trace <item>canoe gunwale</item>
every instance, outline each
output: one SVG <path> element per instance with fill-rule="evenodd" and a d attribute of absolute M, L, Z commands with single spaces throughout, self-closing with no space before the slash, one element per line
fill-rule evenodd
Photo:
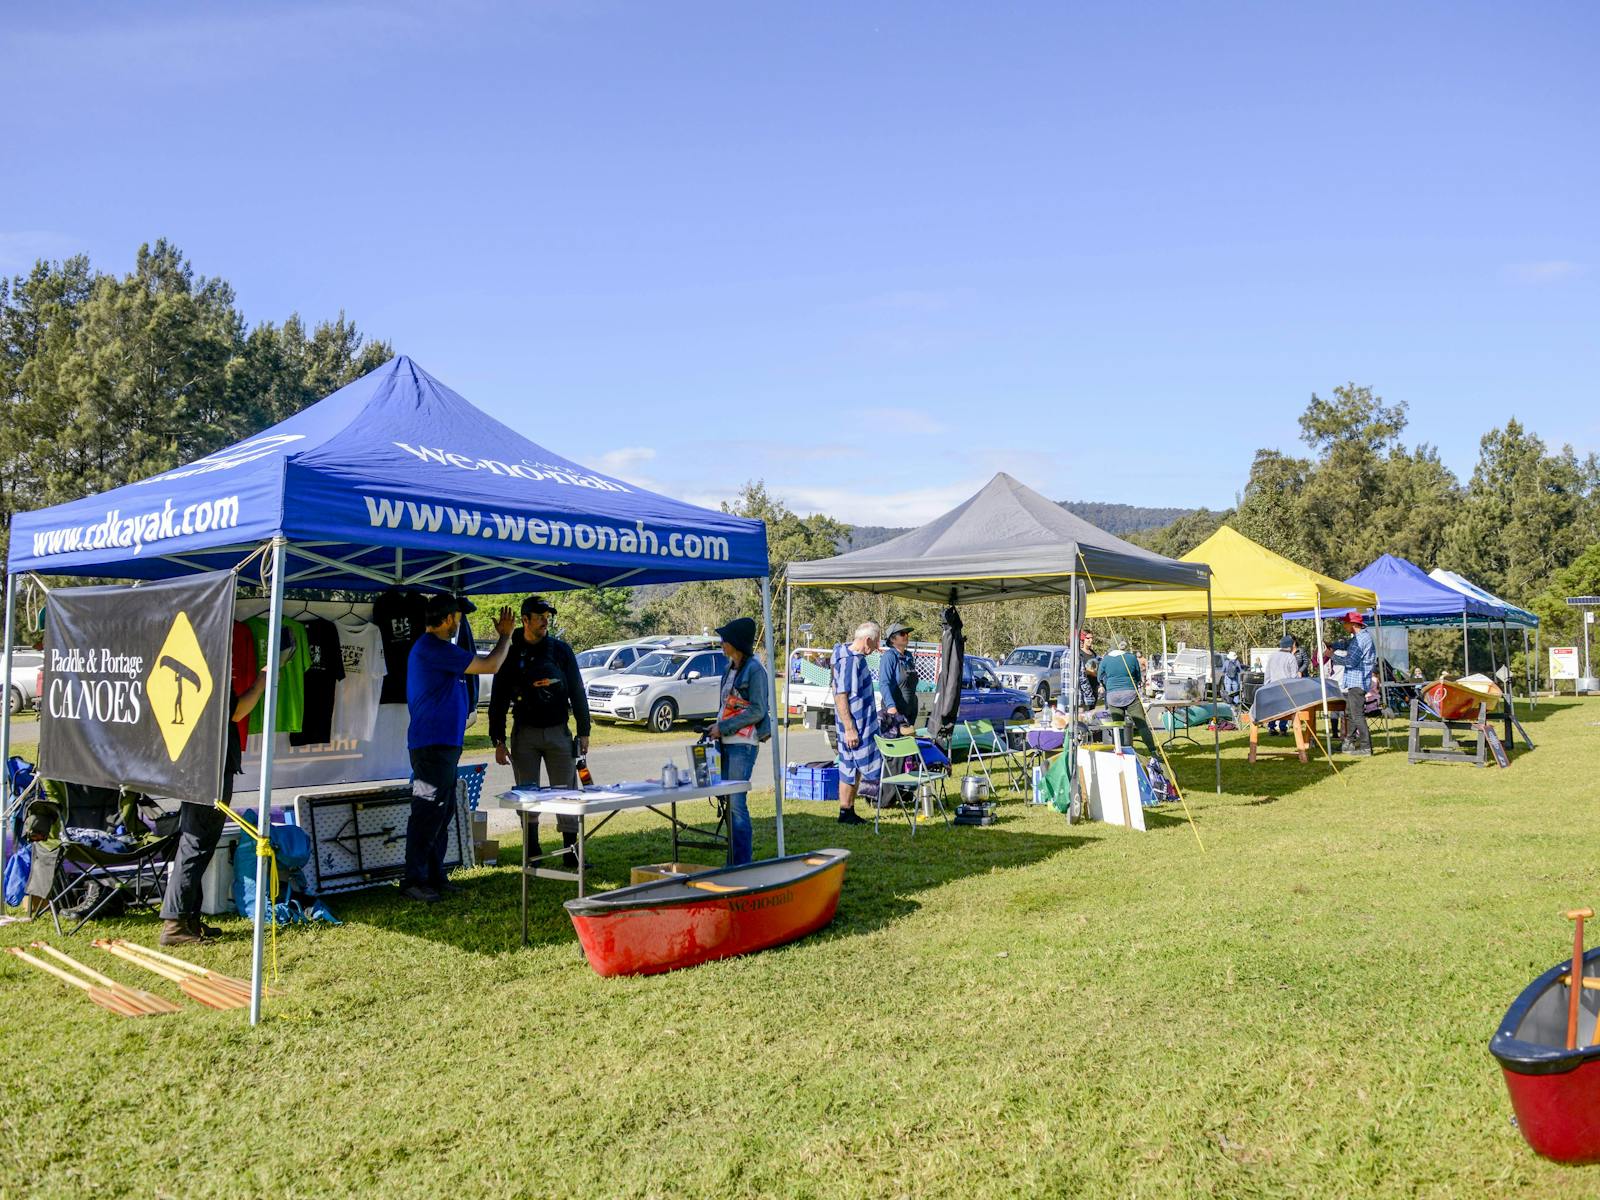
<path fill-rule="evenodd" d="M 691 881 L 743 869 L 722 867 L 665 880 L 656 880 L 564 901 L 564 909 L 574 917 L 594 917 L 617 914 L 639 909 L 705 905 L 745 898 L 794 886 L 844 864 L 851 855 L 847 849 L 827 848 L 744 865 L 769 867 L 775 864 L 800 863 L 824 853 L 828 856 L 825 861 L 781 880 L 728 890 L 654 897 L 651 893 L 671 890 Z"/>
<path fill-rule="evenodd" d="M 1570 958 L 1557 963 L 1530 983 L 1512 1002 L 1489 1044 L 1489 1050 L 1504 1069 L 1522 1075 L 1542 1075 L 1565 1074 L 1592 1062 L 1600 1061 L 1600 1044 L 1571 1049 L 1527 1041 L 1518 1037 L 1517 1033 L 1532 1007 L 1548 990 L 1559 986 L 1559 978 L 1571 969 Z M 1584 952 L 1584 973 L 1588 975 L 1590 966 L 1600 963 L 1600 945 Z"/>

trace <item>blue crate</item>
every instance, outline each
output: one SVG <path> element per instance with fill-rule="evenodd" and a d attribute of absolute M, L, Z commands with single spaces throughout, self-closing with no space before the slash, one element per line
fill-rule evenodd
<path fill-rule="evenodd" d="M 837 766 L 818 767 L 792 763 L 787 766 L 784 794 L 786 799 L 838 802 L 839 797 L 839 771 Z"/>

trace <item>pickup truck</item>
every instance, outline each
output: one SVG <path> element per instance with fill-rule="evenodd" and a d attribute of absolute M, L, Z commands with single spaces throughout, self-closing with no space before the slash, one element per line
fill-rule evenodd
<path fill-rule="evenodd" d="M 786 707 L 789 718 L 799 717 L 806 728 L 825 729 L 830 746 L 836 748 L 835 711 L 830 694 L 829 671 L 832 649 L 802 648 L 791 653 L 786 688 Z M 1002 686 L 992 660 L 970 655 L 964 659 L 962 697 L 958 717 L 964 721 L 990 720 L 1000 724 L 1032 721 L 1029 694 Z M 914 643 L 911 648 L 918 672 L 919 723 L 924 723 L 933 699 L 939 664 L 939 646 Z M 868 664 L 876 680 L 879 654 L 868 655 Z"/>

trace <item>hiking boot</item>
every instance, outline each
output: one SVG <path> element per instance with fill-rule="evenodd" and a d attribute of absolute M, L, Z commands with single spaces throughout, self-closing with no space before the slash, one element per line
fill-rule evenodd
<path fill-rule="evenodd" d="M 399 891 L 400 896 L 409 900 L 425 903 L 431 903 L 438 902 L 441 898 L 440 893 L 434 889 L 415 883 L 402 886 Z"/>
<path fill-rule="evenodd" d="M 197 929 L 191 929 L 188 919 L 168 919 L 163 921 L 159 941 L 161 946 L 175 946 L 199 944 L 207 940 Z"/>
<path fill-rule="evenodd" d="M 840 808 L 838 818 L 838 823 L 846 825 L 859 825 L 868 823 L 857 814 L 853 808 Z"/>
<path fill-rule="evenodd" d="M 466 890 L 463 886 L 446 879 L 435 885 L 434 890 L 443 895 L 453 895 L 461 893 Z"/>
<path fill-rule="evenodd" d="M 188 931 L 203 939 L 210 939 L 220 937 L 223 931 L 218 927 L 206 925 L 198 914 L 194 914 L 185 919 L 187 924 Z"/>

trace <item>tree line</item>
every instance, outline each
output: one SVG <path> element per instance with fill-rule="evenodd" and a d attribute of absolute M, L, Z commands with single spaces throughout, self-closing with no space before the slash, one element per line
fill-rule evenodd
<path fill-rule="evenodd" d="M 198 275 L 176 246 L 160 240 L 140 247 L 133 269 L 125 275 L 100 272 L 82 255 L 55 262 L 39 261 L 28 274 L 0 280 L 0 457 L 0 554 L 8 545 L 13 514 L 60 503 L 159 473 L 243 439 L 299 411 L 392 357 L 388 343 L 366 339 L 343 314 L 308 328 L 299 316 L 249 326 L 227 281 Z"/>

